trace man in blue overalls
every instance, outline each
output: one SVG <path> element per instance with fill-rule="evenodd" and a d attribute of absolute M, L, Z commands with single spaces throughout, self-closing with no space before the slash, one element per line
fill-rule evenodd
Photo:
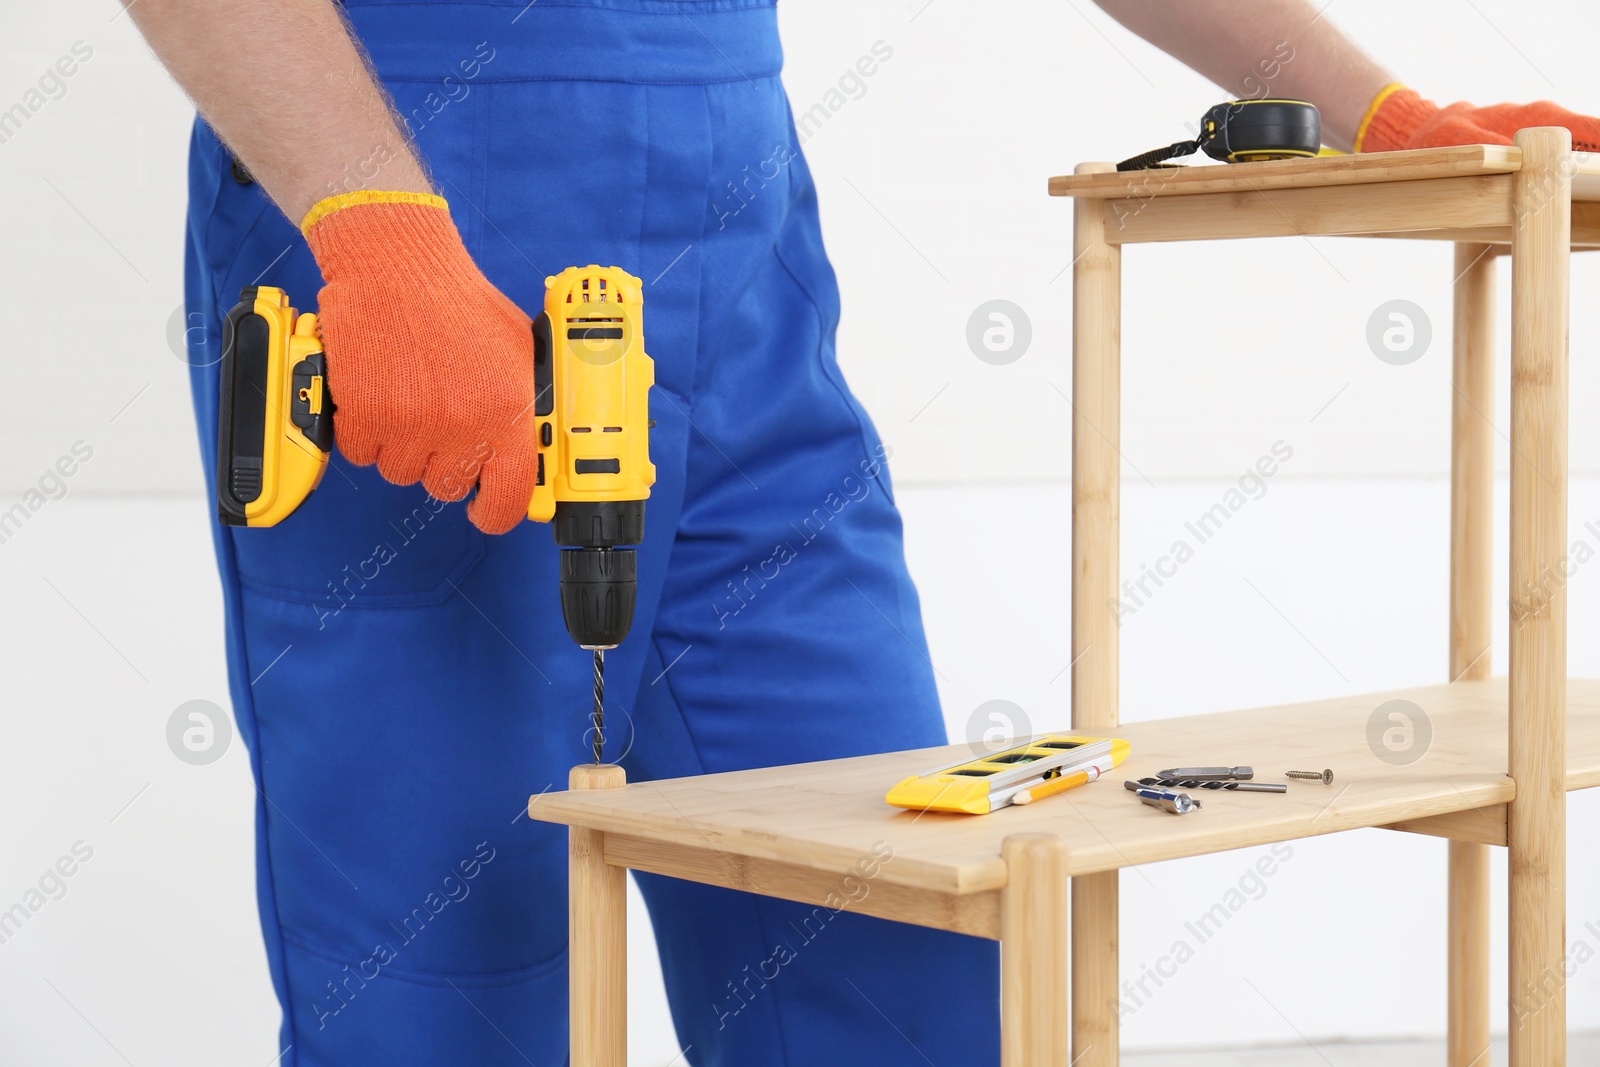
<path fill-rule="evenodd" d="M 619 264 L 645 280 L 648 346 L 656 361 L 651 452 L 660 476 L 650 501 L 633 637 L 609 658 L 613 731 L 606 752 L 637 781 L 938 744 L 946 740 L 881 442 L 834 359 L 839 297 L 820 237 L 816 195 L 780 83 L 781 55 L 771 0 L 454 0 L 333 3 L 329 0 L 137 0 L 128 10 L 202 113 L 192 140 L 186 294 L 190 314 L 215 325 L 245 285 L 268 282 L 319 308 L 337 412 L 334 469 L 294 519 L 270 530 L 217 529 L 234 709 L 258 785 L 258 892 L 269 965 L 284 1016 L 282 1065 L 557 1063 L 567 1056 L 565 831 L 519 818 L 527 798 L 587 758 L 588 660 L 570 645 L 555 602 L 557 550 L 549 531 L 521 521 L 533 478 L 522 412 L 531 400 L 529 309 L 540 306 L 543 277 L 570 264 Z M 841 913 L 819 932 L 801 905 L 642 875 L 680 1042 L 698 1067 L 981 1065 L 997 1062 L 996 947 L 990 942 Z M 1592 143 L 1595 124 L 1544 105 L 1537 114 L 1435 108 L 1384 74 L 1302 0 L 1104 1 L 1115 16 L 1240 96 L 1271 92 L 1321 102 L 1329 143 L 1348 148 L 1507 139 L 1516 126 L 1568 122 Z M 192 388 L 208 475 L 215 469 L 216 351 L 196 350 Z M 970 997 L 924 998 L 911 975 L 958 974 Z M 846 500 L 825 525 L 807 522 L 828 500 Z"/>

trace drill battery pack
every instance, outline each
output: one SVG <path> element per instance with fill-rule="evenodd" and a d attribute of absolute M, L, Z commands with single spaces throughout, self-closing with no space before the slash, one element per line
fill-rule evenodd
<path fill-rule="evenodd" d="M 326 387 L 327 368 L 314 314 L 297 315 L 284 290 L 268 286 L 247 286 L 224 322 L 220 378 L 217 489 L 218 518 L 225 526 L 273 526 L 291 514 L 319 483 L 325 471 L 333 438 L 333 406 Z"/>

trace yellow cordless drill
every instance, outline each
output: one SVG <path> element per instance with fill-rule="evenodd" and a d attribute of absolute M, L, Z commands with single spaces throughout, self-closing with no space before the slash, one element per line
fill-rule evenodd
<path fill-rule="evenodd" d="M 528 508 L 529 519 L 550 523 L 560 551 L 560 599 L 565 626 L 576 643 L 594 654 L 593 752 L 596 764 L 602 759 L 604 652 L 619 645 L 630 629 L 636 598 L 636 547 L 643 539 L 644 506 L 656 473 L 648 452 L 648 392 L 653 384 L 653 362 L 642 345 L 642 283 L 620 268 L 589 265 L 546 278 L 544 307 L 533 323 L 535 400 L 529 427 L 536 444 L 537 480 Z M 217 486 L 219 521 L 232 526 L 273 526 L 293 513 L 322 480 L 332 444 L 334 405 L 328 390 L 326 362 L 314 314 L 298 315 L 281 288 L 247 286 L 225 321 L 220 390 Z"/>

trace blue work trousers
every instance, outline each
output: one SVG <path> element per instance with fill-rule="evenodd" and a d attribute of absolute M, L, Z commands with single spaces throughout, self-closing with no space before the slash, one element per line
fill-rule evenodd
<path fill-rule="evenodd" d="M 571 264 L 617 264 L 643 279 L 645 343 L 656 364 L 650 449 L 658 471 L 639 554 L 639 604 L 630 637 L 608 657 L 608 755 L 637 782 L 944 743 L 944 731 L 882 442 L 835 363 L 838 292 L 821 240 L 816 196 L 780 80 L 781 56 L 772 4 L 734 0 L 519 0 L 515 2 L 349 3 L 345 8 L 482 270 L 529 313 L 542 306 L 543 278 Z M 336 455 L 319 489 L 300 511 L 274 529 L 216 528 L 234 712 L 257 779 L 258 900 L 272 979 L 284 1013 L 284 1066 L 564 1064 L 568 1054 L 566 833 L 522 815 L 529 794 L 563 787 L 569 766 L 589 759 L 590 658 L 564 632 L 557 597 L 557 550 L 548 527 L 531 523 L 491 538 L 417 487 L 398 487 Z M 684 1062 L 702 1067 L 972 1067 L 997 1063 L 996 946 L 989 942 L 809 906 L 642 875 Z M 281 285 L 302 310 L 313 308 L 321 279 L 302 237 L 200 122 L 192 141 L 187 273 L 194 400 L 208 477 L 214 470 L 219 322 L 247 284 Z M 431 340 L 446 360 L 453 338 Z"/>

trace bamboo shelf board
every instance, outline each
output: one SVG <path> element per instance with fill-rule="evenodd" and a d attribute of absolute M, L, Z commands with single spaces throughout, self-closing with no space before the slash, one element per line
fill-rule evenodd
<path fill-rule="evenodd" d="M 1513 146 L 1468 145 L 1405 151 L 1263 161 L 1245 164 L 1206 164 L 1125 172 L 1098 172 L 1050 177 L 1048 185 L 1049 195 L 1112 199 L 1236 192 L 1249 192 L 1515 173 L 1521 166 L 1521 151 Z M 1600 158 L 1575 153 L 1573 200 L 1600 200 Z"/>
<path fill-rule="evenodd" d="M 897 779 L 972 755 L 964 745 L 634 784 L 617 789 L 544 793 L 529 800 L 531 818 L 664 843 L 690 852 L 715 853 L 718 864 L 736 866 L 740 856 L 845 877 L 885 842 L 894 852 L 874 877 L 882 883 L 952 895 L 988 892 L 1006 883 L 1001 841 L 1016 832 L 1047 831 L 1065 838 L 1071 875 L 1481 809 L 1486 827 L 1497 819 L 1503 834 L 1505 804 L 1513 798 L 1514 784 L 1507 776 L 1507 681 L 1491 679 L 1265 708 L 1124 724 L 1116 733 L 1133 743 L 1130 759 L 1101 781 L 1031 805 L 979 816 L 908 812 L 886 806 L 882 796 Z M 1333 768 L 1334 784 L 1292 782 L 1284 795 L 1192 790 L 1205 806 L 1180 817 L 1142 805 L 1121 783 L 1168 767 L 1199 764 L 1251 764 L 1262 781 L 1281 781 L 1285 770 Z M 1600 680 L 1571 680 L 1568 695 L 1568 790 L 1600 785 Z M 1379 704 L 1397 699 L 1413 702 L 1431 721 L 1432 739 L 1424 757 L 1398 767 L 1379 759 L 1368 745 L 1369 720 Z"/>

